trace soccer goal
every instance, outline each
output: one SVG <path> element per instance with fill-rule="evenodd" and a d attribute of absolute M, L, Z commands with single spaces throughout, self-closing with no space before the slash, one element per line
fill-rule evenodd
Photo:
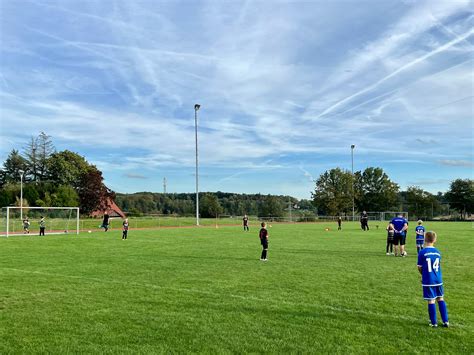
<path fill-rule="evenodd" d="M 10 206 L 2 208 L 2 229 L 1 236 L 22 235 L 35 235 L 39 234 L 41 218 L 44 217 L 45 234 L 79 234 L 79 207 L 24 207 Z M 24 229 L 26 218 L 28 221 L 25 226 L 28 226 L 27 230 Z"/>

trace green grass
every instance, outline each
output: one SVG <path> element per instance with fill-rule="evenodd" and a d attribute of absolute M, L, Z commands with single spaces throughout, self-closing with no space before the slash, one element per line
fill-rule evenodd
<path fill-rule="evenodd" d="M 196 222 L 195 217 L 177 217 L 158 216 L 154 217 L 133 217 L 129 218 L 130 227 L 135 229 L 154 228 L 179 227 L 188 227 L 195 226 Z M 66 229 L 75 231 L 76 227 L 75 215 L 72 219 L 64 218 L 50 218 L 46 217 L 46 231 L 62 231 Z M 200 225 L 204 226 L 227 225 L 237 225 L 242 223 L 241 218 L 232 218 L 227 217 L 218 219 L 212 218 L 200 218 Z M 102 223 L 102 218 L 84 218 L 80 220 L 79 229 L 83 231 L 89 230 L 94 231 L 100 230 L 100 226 Z M 21 220 L 18 216 L 10 220 L 9 233 L 23 233 L 23 225 Z M 39 229 L 39 217 L 34 218 L 30 218 L 30 229 L 32 233 L 38 233 Z M 123 220 L 120 218 L 112 218 L 110 221 L 110 229 L 121 229 Z M 6 232 L 6 222 L 5 218 L 0 218 L 0 233 Z"/>
<path fill-rule="evenodd" d="M 119 231 L 63 236 L 0 238 L 0 353 L 57 353 L 76 352 L 112 353 L 189 352 L 220 353 L 296 353 L 426 353 L 430 352 L 460 354 L 473 352 L 474 231 L 469 223 L 430 223 L 425 226 L 439 233 L 438 247 L 443 254 L 442 266 L 451 328 L 429 329 L 426 302 L 422 299 L 420 281 L 417 269 L 413 234 L 408 239 L 408 258 L 397 258 L 385 256 L 385 231 L 373 228 L 368 232 L 359 231 L 356 224 L 346 223 L 340 233 L 330 224 L 273 225 L 270 229 L 269 262 L 259 262 L 260 248 L 256 226 L 247 234 L 237 227 L 142 230 L 130 230 L 129 240 L 123 242 Z"/>

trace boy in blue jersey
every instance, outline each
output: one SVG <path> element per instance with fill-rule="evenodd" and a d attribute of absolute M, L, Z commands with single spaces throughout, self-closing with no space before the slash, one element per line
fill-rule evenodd
<path fill-rule="evenodd" d="M 408 221 L 404 218 L 402 214 L 401 214 L 391 220 L 390 224 L 394 230 L 394 240 L 393 242 L 395 246 L 395 256 L 401 256 L 405 257 L 407 254 L 405 250 L 406 236 L 406 231 L 408 227 Z"/>
<path fill-rule="evenodd" d="M 435 232 L 430 231 L 425 233 L 425 248 L 420 251 L 418 255 L 418 261 L 417 265 L 419 271 L 422 276 L 422 281 L 423 295 L 424 299 L 428 301 L 428 310 L 431 327 L 437 327 L 436 301 L 437 301 L 443 324 L 443 327 L 449 327 L 447 308 L 446 304 L 443 298 L 444 294 L 441 267 L 441 253 L 434 247 L 437 237 Z"/>
<path fill-rule="evenodd" d="M 417 253 L 418 253 L 423 249 L 424 243 L 424 239 L 425 229 L 421 220 L 418 220 L 417 224 L 418 224 L 416 228 L 415 227 L 416 237 L 416 241 Z"/>

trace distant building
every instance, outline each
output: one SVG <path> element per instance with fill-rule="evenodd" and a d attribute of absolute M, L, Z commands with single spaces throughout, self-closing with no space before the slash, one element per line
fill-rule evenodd
<path fill-rule="evenodd" d="M 91 215 L 93 217 L 100 217 L 100 218 L 106 213 L 112 218 L 116 217 L 125 218 L 126 218 L 126 216 L 124 212 L 119 208 L 113 200 L 109 199 L 108 199 L 107 203 L 107 207 L 104 209 L 100 209 L 92 212 Z"/>

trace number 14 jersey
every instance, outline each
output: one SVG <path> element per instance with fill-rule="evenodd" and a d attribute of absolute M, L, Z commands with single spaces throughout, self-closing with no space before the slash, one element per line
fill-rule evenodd
<path fill-rule="evenodd" d="M 422 269 L 422 286 L 439 286 L 443 284 L 442 278 L 441 265 L 441 255 L 439 251 L 434 247 L 426 247 L 419 252 L 418 257 L 418 264 Z"/>

